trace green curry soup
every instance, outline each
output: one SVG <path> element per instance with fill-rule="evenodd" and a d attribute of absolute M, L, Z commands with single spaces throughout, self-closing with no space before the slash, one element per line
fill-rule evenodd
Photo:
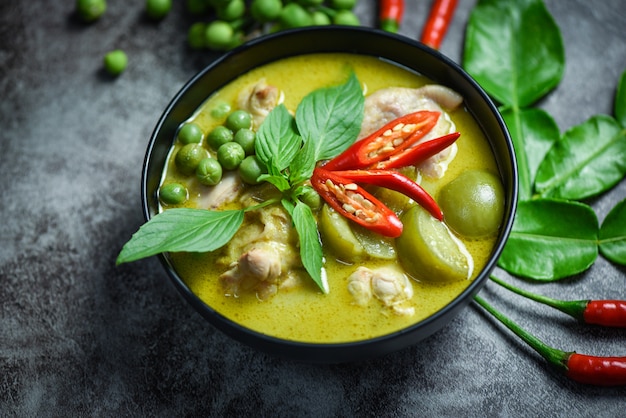
<path fill-rule="evenodd" d="M 495 244 L 496 233 L 483 237 L 458 237 L 473 259 L 474 268 L 469 279 L 440 281 L 411 278 L 412 294 L 403 306 L 411 306 L 411 314 L 399 314 L 374 298 L 367 303 L 356 303 L 347 286 L 348 278 L 358 266 L 366 266 L 372 269 L 385 266 L 401 266 L 400 261 L 365 257 L 355 262 L 338 261 L 323 240 L 324 261 L 330 292 L 323 294 L 312 280 L 300 280 L 298 286 L 279 290 L 272 296 L 261 300 L 254 291 L 241 291 L 237 296 L 228 295 L 219 277 L 229 267 L 224 262 L 224 250 L 218 250 L 213 253 L 173 253 L 171 257 L 176 270 L 182 279 L 199 298 L 222 315 L 242 325 L 258 332 L 280 338 L 304 342 L 329 343 L 358 341 L 387 334 L 399 330 L 426 318 L 441 309 L 462 292 L 478 274 L 487 261 Z M 235 110 L 240 92 L 262 79 L 284 93 L 284 104 L 292 113 L 304 97 L 313 90 L 343 83 L 351 72 L 355 73 L 367 96 L 383 88 L 394 87 L 418 88 L 432 82 L 424 77 L 384 61 L 371 57 L 348 54 L 314 54 L 285 59 L 253 70 L 243 75 L 208 98 L 190 120 L 197 124 L 205 134 L 224 123 L 225 113 L 219 109 Z M 494 157 L 482 132 L 474 120 L 461 105 L 448 113 L 461 135 L 457 141 L 458 151 L 441 179 L 432 179 L 427 176 L 420 176 L 418 181 L 436 200 L 442 188 L 466 171 L 477 170 L 498 173 Z M 175 140 L 168 165 L 163 176 L 163 184 L 174 181 L 184 183 L 189 191 L 189 198 L 183 206 L 196 207 L 200 196 L 211 186 L 202 185 L 192 176 L 181 175 L 174 164 L 174 155 L 183 145 Z M 268 186 L 243 186 L 244 191 Z M 320 211 L 313 210 L 318 217 Z"/>

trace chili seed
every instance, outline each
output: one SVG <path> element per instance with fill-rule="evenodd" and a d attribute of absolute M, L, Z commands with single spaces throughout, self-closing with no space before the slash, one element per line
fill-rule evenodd
<path fill-rule="evenodd" d="M 360 204 L 363 204 L 364 200 L 365 202 L 366 200 L 361 194 L 355 193 L 353 193 L 348 195 L 351 199 Z"/>
<path fill-rule="evenodd" d="M 374 223 L 378 221 L 380 219 L 381 215 L 377 213 L 375 213 L 370 217 L 366 218 L 365 221 L 370 223 Z"/>

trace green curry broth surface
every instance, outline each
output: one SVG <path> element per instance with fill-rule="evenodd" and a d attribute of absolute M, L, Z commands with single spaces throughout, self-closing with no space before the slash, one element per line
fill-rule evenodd
<path fill-rule="evenodd" d="M 215 267 L 221 252 L 204 254 L 190 253 L 170 254 L 178 275 L 199 298 L 216 311 L 235 322 L 258 332 L 280 338 L 302 342 L 331 343 L 358 341 L 388 334 L 416 323 L 430 316 L 447 305 L 470 284 L 471 280 L 440 284 L 412 280 L 414 294 L 411 303 L 416 310 L 413 316 L 397 315 L 373 298 L 366 307 L 356 305 L 347 289 L 347 278 L 358 266 L 339 262 L 324 248 L 325 264 L 330 290 L 329 294 L 322 294 L 312 280 L 306 280 L 304 286 L 279 292 L 265 301 L 258 300 L 254 292 L 243 292 L 237 297 L 226 296 L 219 279 L 222 269 Z M 373 57 L 344 54 L 314 54 L 288 58 L 255 69 L 241 76 L 208 98 L 190 120 L 198 124 L 206 134 L 225 120 L 213 117 L 210 111 L 225 103 L 235 110 L 239 92 L 263 78 L 270 84 L 285 92 L 284 105 L 293 112 L 305 95 L 318 88 L 331 86 L 344 82 L 350 71 L 354 71 L 368 94 L 385 87 L 419 87 L 432 82 L 427 78 Z M 482 132 L 471 115 L 462 107 L 449 113 L 462 137 L 457 142 L 459 148 L 457 156 L 450 164 L 444 177 L 438 180 L 423 179 L 420 184 L 435 197 L 439 189 L 467 169 L 485 169 L 494 173 L 498 172 L 491 150 Z M 483 268 L 494 246 L 496 237 L 477 240 L 463 240 L 474 261 L 473 279 Z M 184 205 L 194 207 L 194 200 L 204 187 L 194 180 L 179 176 L 174 166 L 173 156 L 180 145 L 175 143 L 162 181 L 182 181 L 189 186 L 190 198 Z M 368 260 L 366 264 L 371 268 L 388 265 L 389 261 Z"/>

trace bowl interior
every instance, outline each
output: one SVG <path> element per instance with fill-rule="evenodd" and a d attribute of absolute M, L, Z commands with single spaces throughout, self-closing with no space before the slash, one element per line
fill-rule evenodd
<path fill-rule="evenodd" d="M 270 337 L 247 329 L 227 319 L 209 307 L 195 296 L 176 273 L 167 255 L 160 256 L 173 284 L 185 299 L 215 326 L 237 340 L 267 352 L 309 362 L 337 362 L 359 360 L 388 353 L 416 343 L 444 326 L 462 309 L 481 288 L 497 260 L 511 228 L 517 200 L 517 173 L 513 146 L 505 125 L 493 103 L 476 82 L 457 65 L 440 53 L 407 38 L 372 29 L 347 27 L 327 27 L 290 30 L 254 40 L 224 55 L 192 78 L 171 101 L 158 123 L 150 140 L 145 159 L 142 183 L 142 198 L 146 220 L 158 213 L 157 191 L 168 153 L 179 125 L 191 116 L 210 94 L 253 68 L 287 57 L 309 53 L 340 52 L 374 56 L 419 73 L 460 93 L 464 98 L 466 107 L 481 127 L 494 152 L 506 192 L 505 218 L 493 254 L 483 270 L 467 289 L 443 309 L 430 317 L 402 331 L 361 342 L 330 344 L 299 343 Z"/>

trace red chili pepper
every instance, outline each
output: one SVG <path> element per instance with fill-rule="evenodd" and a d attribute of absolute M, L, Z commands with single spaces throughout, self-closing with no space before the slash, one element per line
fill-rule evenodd
<path fill-rule="evenodd" d="M 392 155 L 387 159 L 374 164 L 372 168 L 383 169 L 391 169 L 404 167 L 412 165 L 416 165 L 437 154 L 450 146 L 460 137 L 460 133 L 456 132 L 426 141 Z"/>
<path fill-rule="evenodd" d="M 344 178 L 358 183 L 362 183 L 380 186 L 399 192 L 411 198 L 435 217 L 439 220 L 443 220 L 443 213 L 436 202 L 419 184 L 402 174 L 396 171 L 386 170 L 350 170 L 346 171 L 335 171 L 334 174 Z"/>
<path fill-rule="evenodd" d="M 401 235 L 403 226 L 397 215 L 381 202 L 354 182 L 322 168 L 317 167 L 314 171 L 311 180 L 312 186 L 330 206 L 345 217 L 368 229 L 385 236 L 394 238 Z"/>
<path fill-rule="evenodd" d="M 609 386 L 626 385 L 626 357 L 598 357 L 573 353 L 568 357 L 566 365 L 567 369 L 566 375 L 573 380 L 582 383 L 603 386 Z"/>
<path fill-rule="evenodd" d="M 482 307 L 523 340 L 546 360 L 550 364 L 561 371 L 569 378 L 580 383 L 602 386 L 621 386 L 626 385 L 626 357 L 602 357 L 579 354 L 574 352 L 566 352 L 547 345 L 491 306 L 479 296 L 475 296 L 474 300 Z"/>
<path fill-rule="evenodd" d="M 626 301 L 616 300 L 579 300 L 569 301 L 559 300 L 532 293 L 514 286 L 494 276 L 490 276 L 492 281 L 518 294 L 533 300 L 552 307 L 584 323 L 612 327 L 626 328 Z"/>
<path fill-rule="evenodd" d="M 583 312 L 583 318 L 586 323 L 601 325 L 609 327 L 619 327 L 626 328 L 626 301 L 620 300 L 588 300 L 585 308 Z"/>
<path fill-rule="evenodd" d="M 434 0 L 432 7 L 421 36 L 421 42 L 435 49 L 439 49 L 442 41 L 446 33 L 453 16 L 457 4 L 457 0 Z"/>
<path fill-rule="evenodd" d="M 427 111 L 418 111 L 398 118 L 388 123 L 372 134 L 356 142 L 342 153 L 325 164 L 324 169 L 329 170 L 339 170 L 367 168 L 403 150 L 408 148 L 425 135 L 436 125 L 441 112 Z"/>
<path fill-rule="evenodd" d="M 403 17 L 404 9 L 404 0 L 381 0 L 379 8 L 379 21 L 381 29 L 389 32 L 396 33 L 398 32 Z"/>

